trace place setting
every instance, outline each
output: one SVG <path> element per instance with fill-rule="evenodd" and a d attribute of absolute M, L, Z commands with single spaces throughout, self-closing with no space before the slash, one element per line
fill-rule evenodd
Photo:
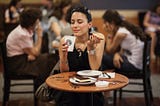
<path fill-rule="evenodd" d="M 77 74 L 69 78 L 69 82 L 73 83 L 71 84 L 82 85 L 92 85 L 94 84 L 98 87 L 106 87 L 108 86 L 110 82 L 109 82 L 105 80 L 102 79 L 110 79 L 115 77 L 115 73 L 113 72 L 106 72 L 95 70 L 81 70 L 83 71 L 79 71 L 76 73 Z"/>

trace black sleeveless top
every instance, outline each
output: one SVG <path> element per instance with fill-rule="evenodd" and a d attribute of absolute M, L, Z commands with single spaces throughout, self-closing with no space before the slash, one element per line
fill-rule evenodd
<path fill-rule="evenodd" d="M 78 49 L 78 51 L 74 46 L 74 48 L 73 52 L 68 52 L 68 59 L 69 67 L 69 71 L 75 71 L 86 70 L 90 70 L 91 69 L 89 63 L 88 57 L 87 48 L 83 51 L 82 51 Z"/>

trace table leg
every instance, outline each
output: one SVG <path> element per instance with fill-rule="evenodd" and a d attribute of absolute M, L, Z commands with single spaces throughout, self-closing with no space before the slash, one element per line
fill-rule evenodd
<path fill-rule="evenodd" d="M 91 93 L 91 106 L 93 106 L 93 101 L 94 103 L 93 98 L 93 93 Z"/>

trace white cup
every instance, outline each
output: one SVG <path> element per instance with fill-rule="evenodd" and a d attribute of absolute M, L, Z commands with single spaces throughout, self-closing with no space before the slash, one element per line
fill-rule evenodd
<path fill-rule="evenodd" d="M 73 52 L 75 41 L 75 36 L 67 35 L 64 36 L 65 41 L 69 47 L 68 48 L 68 52 Z"/>
<path fill-rule="evenodd" d="M 95 82 L 96 87 L 108 87 L 109 83 L 108 81 L 99 81 Z"/>

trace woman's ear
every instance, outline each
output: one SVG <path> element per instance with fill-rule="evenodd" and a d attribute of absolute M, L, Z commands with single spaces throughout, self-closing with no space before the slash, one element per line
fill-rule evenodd
<path fill-rule="evenodd" d="M 92 27 L 92 22 L 90 22 L 88 23 L 89 29 Z"/>

